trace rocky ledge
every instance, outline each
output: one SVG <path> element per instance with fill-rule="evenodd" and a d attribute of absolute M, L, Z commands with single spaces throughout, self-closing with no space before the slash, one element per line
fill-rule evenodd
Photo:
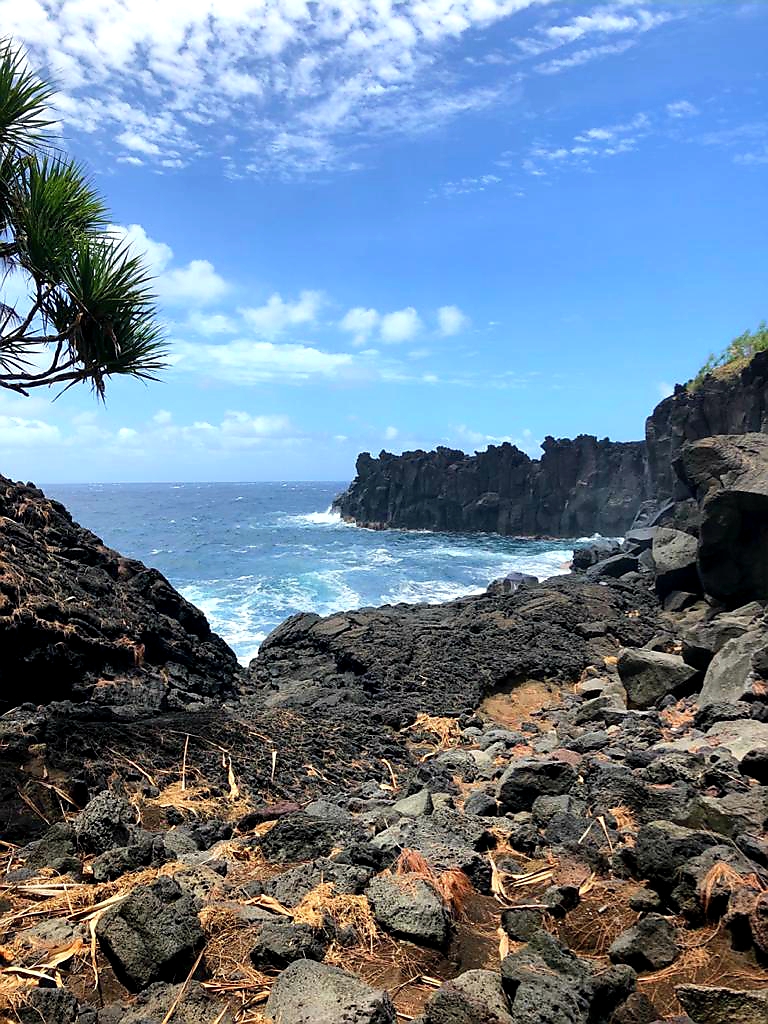
<path fill-rule="evenodd" d="M 61 1024 L 392 1024 L 413 1019 L 425 1024 L 762 1024 L 768 1019 L 768 627 L 764 533 L 766 439 L 747 435 L 700 441 L 681 450 L 677 473 L 687 496 L 657 525 L 636 529 L 619 545 L 581 549 L 570 575 L 543 583 L 511 577 L 479 596 L 436 607 L 406 605 L 290 619 L 269 637 L 246 673 L 230 672 L 216 699 L 187 682 L 185 706 L 156 702 L 154 677 L 206 632 L 186 630 L 186 608 L 168 597 L 162 629 L 178 641 L 145 665 L 120 665 L 134 698 L 129 706 L 104 703 L 95 676 L 114 670 L 111 654 L 89 664 L 87 686 L 63 678 L 65 700 L 14 704 L 0 719 L 0 777 L 3 781 L 3 882 L 0 897 L 0 1009 L 11 1022 Z M 43 533 L 47 514 L 81 539 L 83 565 L 103 548 L 36 491 L 26 489 L 27 503 L 8 504 L 12 523 L 24 515 L 30 550 L 69 580 L 61 541 Z M 24 602 L 76 594 L 38 572 L 24 580 Z M 39 615 L 15 647 L 17 662 L 39 650 L 51 620 Z M 137 639 L 152 620 L 152 607 L 136 605 L 127 636 Z M 133 562 L 129 583 L 147 571 Z"/>

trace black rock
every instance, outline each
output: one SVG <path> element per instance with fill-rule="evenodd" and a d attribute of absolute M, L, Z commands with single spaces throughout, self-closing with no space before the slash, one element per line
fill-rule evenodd
<path fill-rule="evenodd" d="M 250 959 L 257 968 L 284 968 L 298 959 L 322 961 L 330 937 L 324 938 L 321 932 L 305 924 L 299 924 L 285 920 L 265 923 L 260 928 L 256 943 L 250 952 Z"/>
<path fill-rule="evenodd" d="M 78 846 L 84 851 L 90 853 L 102 853 L 115 847 L 127 846 L 130 836 L 130 827 L 136 820 L 136 811 L 125 799 L 106 789 L 92 799 L 74 820 L 73 827 Z"/>
<path fill-rule="evenodd" d="M 113 908 L 107 909 L 97 921 L 96 935 L 116 974 L 131 991 L 139 990 L 156 980 L 179 981 L 186 976 L 204 939 L 193 898 L 184 894 L 179 884 L 169 877 L 161 877 L 151 885 L 136 887 L 125 901 Z"/>
<path fill-rule="evenodd" d="M 613 963 L 627 964 L 639 972 L 660 970 L 671 965 L 680 956 L 680 948 L 676 940 L 675 930 L 667 919 L 655 914 L 650 914 L 617 937 L 609 948 L 608 954 Z"/>
<path fill-rule="evenodd" d="M 546 760 L 521 759 L 513 763 L 503 774 L 498 784 L 497 798 L 502 811 L 513 813 L 531 809 L 535 800 L 542 795 L 562 795 L 568 793 L 574 786 L 577 776 L 575 769 L 564 761 L 554 759 Z"/>
<path fill-rule="evenodd" d="M 394 934 L 428 946 L 442 947 L 449 937 L 450 917 L 436 891 L 426 882 L 416 877 L 383 875 L 373 879 L 366 892 L 377 921 L 382 927 Z"/>
<path fill-rule="evenodd" d="M 544 910 L 537 910 L 524 907 L 510 907 L 502 912 L 501 919 L 501 926 L 509 937 L 515 941 L 528 942 L 536 932 L 542 930 Z"/>
<path fill-rule="evenodd" d="M 386 991 L 373 989 L 354 975 L 328 965 L 300 959 L 282 972 L 272 987 L 265 1011 L 268 1018 L 292 1024 L 337 1024 L 341 1021 L 347 1021 L 351 1024 L 396 1024 L 396 1012 Z"/>

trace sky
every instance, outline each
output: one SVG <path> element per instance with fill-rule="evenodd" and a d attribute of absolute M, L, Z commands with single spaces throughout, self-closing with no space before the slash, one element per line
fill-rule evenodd
<path fill-rule="evenodd" d="M 451 446 L 471 452 L 508 439 L 535 457 L 543 437 L 590 433 L 619 440 L 639 439 L 652 407 L 732 338 L 767 316 L 768 130 L 768 3 L 515 0 L 98 0 L 0 0 L 0 25 L 57 84 L 56 109 L 65 146 L 87 166 L 110 205 L 116 231 L 144 253 L 152 269 L 170 354 L 160 383 L 113 379 L 102 407 L 88 389 L 0 396 L 0 472 L 37 481 L 351 480 L 357 453 Z"/>

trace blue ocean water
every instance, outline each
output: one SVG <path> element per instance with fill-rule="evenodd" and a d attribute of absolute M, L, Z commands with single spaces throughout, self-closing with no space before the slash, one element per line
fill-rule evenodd
<path fill-rule="evenodd" d="M 332 498 L 344 488 L 344 483 L 59 484 L 45 487 L 46 494 L 63 502 L 77 521 L 100 536 L 106 544 L 159 569 L 186 597 L 206 613 L 214 629 L 228 641 L 244 664 L 253 657 L 265 636 L 284 619 L 300 610 L 324 614 L 365 606 L 402 602 L 439 602 L 482 591 L 490 581 L 514 569 L 543 577 L 559 573 L 570 558 L 573 542 L 520 540 L 485 534 L 460 535 L 422 532 L 372 531 L 346 524 L 329 511 Z"/>

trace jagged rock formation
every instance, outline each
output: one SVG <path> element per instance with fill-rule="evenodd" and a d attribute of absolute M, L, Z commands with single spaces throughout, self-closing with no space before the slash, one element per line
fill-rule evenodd
<path fill-rule="evenodd" d="M 642 442 L 617 443 L 582 434 L 574 440 L 545 439 L 542 459 L 534 460 L 509 443 L 489 447 L 487 451 L 470 456 L 456 450 L 440 447 L 434 452 L 415 451 L 396 456 L 382 452 L 377 460 L 364 452 L 357 460 L 357 477 L 349 489 L 336 500 L 335 507 L 346 518 L 365 526 L 412 528 L 457 531 L 485 531 L 517 536 L 534 535 L 573 537 L 595 532 L 613 536 L 629 528 L 640 502 L 651 496 L 647 489 L 644 447 Z"/>
<path fill-rule="evenodd" d="M 707 376 L 696 389 L 678 385 L 672 395 L 657 406 L 646 422 L 646 439 L 648 468 L 652 493 L 660 501 L 681 496 L 674 467 L 684 443 L 716 435 L 768 432 L 768 352 L 760 352 L 736 375 L 711 374 Z"/>
<path fill-rule="evenodd" d="M 355 480 L 333 505 L 346 519 L 368 527 L 496 532 L 507 535 L 572 537 L 591 534 L 621 535 L 630 527 L 640 506 L 647 501 L 652 509 L 686 495 L 686 486 L 678 481 L 674 467 L 685 443 L 714 435 L 768 432 L 768 352 L 758 353 L 738 374 L 710 374 L 695 390 L 678 385 L 674 394 L 660 403 L 646 422 L 646 442 L 611 442 L 582 434 L 574 440 L 546 438 L 542 458 L 534 461 L 509 443 L 472 455 L 442 447 L 433 452 L 415 451 L 396 456 L 382 451 L 377 459 L 363 452 L 357 460 Z"/>
<path fill-rule="evenodd" d="M 91 701 L 105 705 L 137 705 L 157 709 L 182 708 L 201 700 L 224 697 L 234 691 L 239 670 L 235 655 L 221 638 L 212 632 L 204 614 L 184 599 L 159 572 L 107 548 L 97 536 L 77 525 L 62 504 L 45 498 L 41 490 L 0 477 L 0 642 L 4 654 L 0 663 L 0 705 L 57 700 Z"/>

